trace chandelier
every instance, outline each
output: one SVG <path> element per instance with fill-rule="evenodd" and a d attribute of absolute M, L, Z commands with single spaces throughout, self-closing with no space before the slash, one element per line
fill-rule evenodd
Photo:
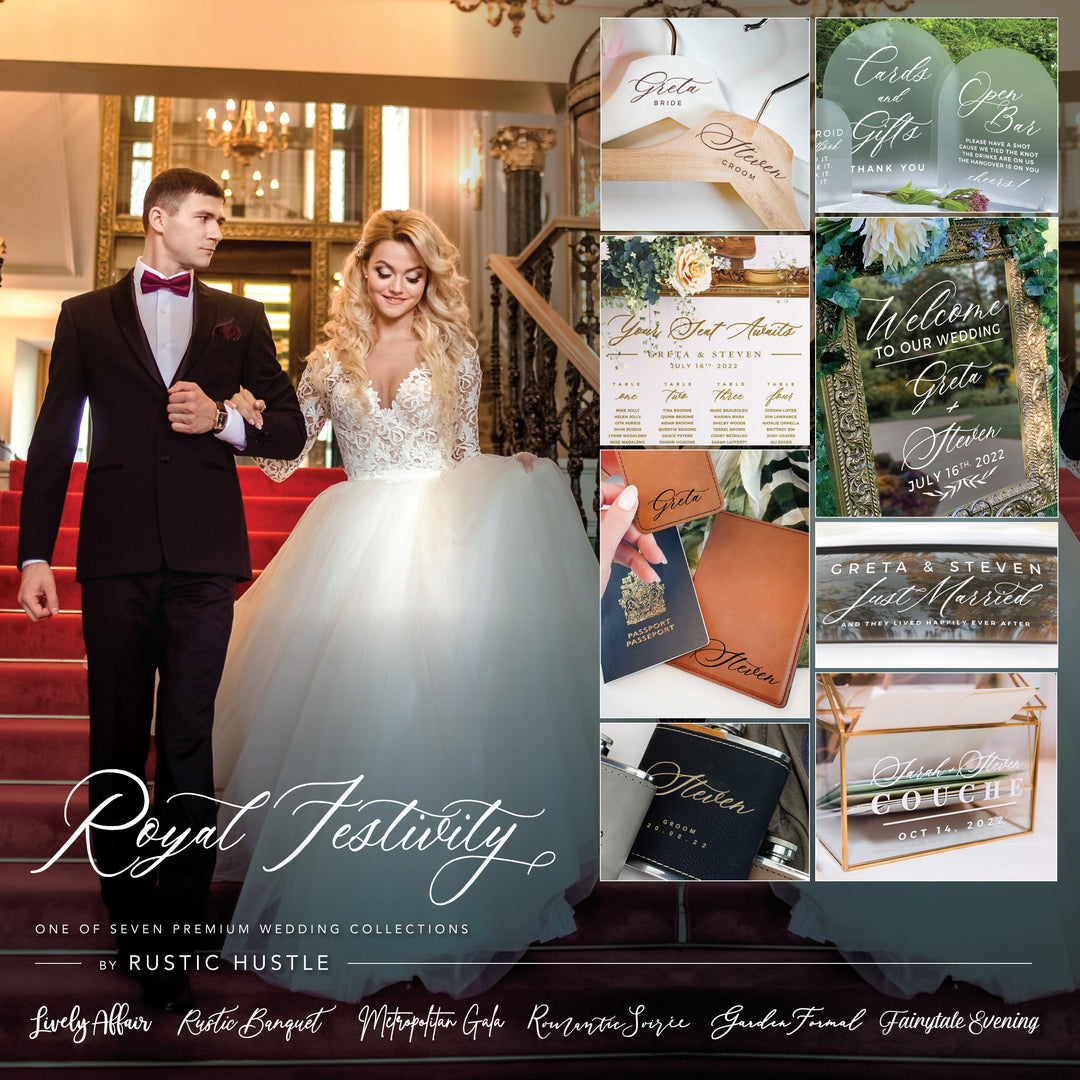
<path fill-rule="evenodd" d="M 721 0 L 643 0 L 627 11 L 624 15 L 632 15 L 656 9 L 659 13 L 656 17 L 695 17 L 710 16 L 714 12 L 721 12 L 731 17 L 746 18 L 751 17 Z M 840 17 L 865 17 L 877 13 L 882 5 L 892 13 L 902 12 L 913 4 L 915 0 L 789 0 L 796 7 L 810 7 L 809 14 L 815 17 L 825 17 L 833 15 L 838 5 Z"/>
<path fill-rule="evenodd" d="M 460 11 L 468 13 L 475 11 L 483 2 L 487 7 L 487 22 L 494 27 L 499 26 L 505 13 L 508 17 L 514 38 L 520 36 L 525 15 L 526 0 L 451 0 L 452 4 Z M 528 0 L 529 4 L 540 22 L 544 24 L 551 22 L 554 17 L 553 3 L 559 6 L 569 6 L 575 0 Z"/>
<path fill-rule="evenodd" d="M 839 18 L 869 17 L 871 8 L 876 13 L 881 3 L 892 13 L 904 12 L 915 0 L 835 0 L 839 5 Z M 833 0 L 823 0 L 823 4 L 819 4 L 818 0 L 790 0 L 795 6 L 803 6 L 812 3 L 812 14 L 818 17 L 833 16 L 835 8 Z"/>
<path fill-rule="evenodd" d="M 226 102 L 227 118 L 222 121 L 219 131 L 216 125 L 217 115 L 213 108 L 206 109 L 207 141 L 211 147 L 221 147 L 224 156 L 233 156 L 241 165 L 246 166 L 256 157 L 261 158 L 276 151 L 284 151 L 288 145 L 288 131 L 289 115 L 284 112 L 275 120 L 275 105 L 268 101 L 264 108 L 264 119 L 256 121 L 255 101 L 251 99 L 242 99 L 238 110 L 234 100 L 230 99 Z"/>

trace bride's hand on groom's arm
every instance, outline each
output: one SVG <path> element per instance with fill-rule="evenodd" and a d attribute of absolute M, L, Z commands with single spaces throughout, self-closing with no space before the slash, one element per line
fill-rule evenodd
<path fill-rule="evenodd" d="M 612 562 L 627 567 L 644 583 L 656 583 L 660 578 L 651 564 L 663 564 L 667 561 L 652 534 L 640 532 L 632 522 L 639 502 L 637 488 L 632 485 L 626 487 L 608 482 L 601 482 L 602 502 L 599 527 L 600 545 L 601 594 L 605 590 L 610 577 Z"/>
<path fill-rule="evenodd" d="M 196 383 L 181 381 L 170 386 L 167 411 L 170 424 L 174 431 L 186 434 L 201 434 L 213 431 L 217 417 L 217 405 Z M 256 399 L 248 390 L 242 388 L 224 403 L 235 409 L 247 423 L 259 430 L 263 425 L 262 413 L 266 406 L 264 400 Z"/>
<path fill-rule="evenodd" d="M 263 425 L 262 413 L 266 410 L 266 404 L 264 400 L 255 398 L 253 394 L 242 386 L 239 391 L 224 403 L 236 409 L 247 423 L 257 429 L 261 429 Z"/>

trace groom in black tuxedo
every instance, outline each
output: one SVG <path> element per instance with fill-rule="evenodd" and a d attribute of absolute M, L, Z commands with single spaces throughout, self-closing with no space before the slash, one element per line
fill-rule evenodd
<path fill-rule="evenodd" d="M 203 286 L 192 273 L 207 267 L 222 236 L 224 193 L 212 178 L 188 169 L 171 169 L 153 178 L 144 200 L 145 251 L 134 269 L 115 285 L 65 301 L 59 315 L 46 393 L 28 454 L 22 500 L 19 544 L 20 602 L 32 620 L 46 619 L 60 610 L 51 565 L 84 400 L 90 402 L 91 442 L 78 540 L 77 576 L 82 586 L 83 627 L 88 659 L 91 773 L 116 769 L 144 778 L 157 677 L 153 816 L 167 829 L 198 831 L 215 824 L 211 734 L 215 698 L 227 650 L 236 582 L 252 575 L 234 452 L 291 460 L 302 451 L 306 431 L 292 385 L 276 359 L 274 343 L 261 304 Z M 190 952 L 189 939 L 173 926 L 202 922 L 216 851 L 198 844 L 163 860 L 155 873 L 133 874 L 132 866 L 161 848 L 135 845 L 140 826 L 111 831 L 97 826 L 131 821 L 138 812 L 131 779 L 113 772 L 90 781 L 91 810 L 122 792 L 95 821 L 94 856 L 124 968 L 142 980 L 147 1004 L 177 1010 L 190 1005 L 190 986 L 179 954 Z M 165 936 L 151 939 L 134 928 L 160 922 Z"/>

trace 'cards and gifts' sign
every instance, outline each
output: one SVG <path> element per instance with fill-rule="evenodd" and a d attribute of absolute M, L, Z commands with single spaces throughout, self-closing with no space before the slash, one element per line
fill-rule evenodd
<path fill-rule="evenodd" d="M 1057 91 L 1052 79 L 1038 59 L 1015 47 L 986 48 L 984 39 L 972 30 L 970 53 L 954 62 L 932 32 L 901 20 L 881 20 L 857 29 L 836 45 L 825 66 L 823 96 L 847 115 L 851 152 L 851 174 L 855 193 L 884 194 L 911 183 L 915 188 L 944 196 L 951 192 L 976 192 L 996 207 L 1053 211 L 1057 209 Z M 818 207 L 844 202 L 847 196 L 832 183 L 819 186 Z M 962 49 L 963 31 L 949 27 L 954 56 Z M 998 20 L 961 20 L 992 30 Z M 1056 42 L 1054 20 L 1040 20 L 1047 24 L 1046 34 Z M 835 139 L 825 141 L 825 156 L 834 154 Z M 834 128 L 838 118 L 830 115 L 825 124 Z M 931 29 L 952 20 L 931 20 Z"/>
<path fill-rule="evenodd" d="M 873 176 L 877 182 L 895 180 L 897 187 L 912 178 L 922 187 L 926 178 L 936 173 L 937 138 L 934 126 L 940 88 L 953 63 L 943 46 L 927 30 L 899 21 L 884 20 L 858 29 L 836 47 L 826 66 L 823 85 L 824 96 L 845 111 L 851 126 L 852 173 L 859 182 Z"/>

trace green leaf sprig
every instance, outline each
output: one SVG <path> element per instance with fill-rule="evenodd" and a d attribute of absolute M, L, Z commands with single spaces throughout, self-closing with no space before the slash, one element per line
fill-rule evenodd
<path fill-rule="evenodd" d="M 887 192 L 875 191 L 863 191 L 862 194 L 882 196 L 907 205 L 932 205 L 947 210 L 966 212 L 971 211 L 979 212 L 989 209 L 990 200 L 976 188 L 955 189 L 944 196 L 925 189 L 916 189 L 910 181 L 902 188 Z"/>

